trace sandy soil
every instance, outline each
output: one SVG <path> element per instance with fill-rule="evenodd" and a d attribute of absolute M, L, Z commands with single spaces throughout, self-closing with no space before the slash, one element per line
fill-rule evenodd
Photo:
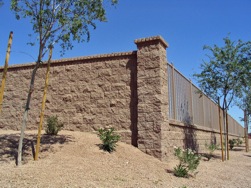
<path fill-rule="evenodd" d="M 149 188 L 160 187 L 191 188 L 193 187 L 200 188 L 210 187 L 215 188 L 219 187 L 234 188 L 251 188 L 251 152 L 247 153 L 245 151 L 244 145 L 240 147 L 236 147 L 233 151 L 230 151 L 230 160 L 225 162 L 221 162 L 220 151 L 215 151 L 215 157 L 209 161 L 201 160 L 196 177 L 184 178 L 175 177 L 172 172 L 173 168 L 177 163 L 177 161 L 162 162 L 154 158 L 127 144 L 119 142 L 116 151 L 112 153 L 105 152 L 99 149 L 100 140 L 95 134 L 79 132 L 61 131 L 58 136 L 52 137 L 43 134 L 41 142 L 41 151 L 38 162 L 32 160 L 31 140 L 36 140 L 36 131 L 26 131 L 24 161 L 22 166 L 16 168 L 15 161 L 15 156 L 20 132 L 0 130 L 0 187 L 47 187 L 55 188 L 60 187 L 83 187 L 90 188 L 98 187 L 102 188 L 113 187 Z"/>

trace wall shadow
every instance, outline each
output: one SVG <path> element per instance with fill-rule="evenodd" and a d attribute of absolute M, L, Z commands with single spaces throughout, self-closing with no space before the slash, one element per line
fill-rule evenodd
<path fill-rule="evenodd" d="M 5 135 L 0 135 L 0 162 L 8 162 L 15 161 L 16 163 L 17 157 L 17 151 L 20 135 L 21 134 L 3 134 Z M 55 144 L 64 144 L 68 142 L 73 142 L 74 137 L 67 135 L 58 135 L 54 136 L 46 135 L 41 135 L 40 153 L 49 151 L 51 147 Z M 37 135 L 33 134 L 26 134 L 24 139 L 23 142 L 23 152 L 22 157 L 24 162 L 28 158 L 33 158 L 34 156 L 35 150 L 34 150 L 37 139 Z"/>
<path fill-rule="evenodd" d="M 192 118 L 187 112 L 184 118 L 183 117 L 183 122 L 185 126 L 183 129 L 184 133 L 184 141 L 183 139 L 184 145 L 186 149 L 189 148 L 197 152 L 198 152 L 199 148 L 199 144 L 197 143 L 196 132 L 194 127 L 193 126 Z"/>
<path fill-rule="evenodd" d="M 131 137 L 131 144 L 136 147 L 138 147 L 138 130 L 137 126 L 138 116 L 138 101 L 137 82 L 137 61 L 133 59 L 130 59 L 126 67 L 128 69 L 130 69 L 130 78 L 131 76 L 130 83 L 131 96 L 130 103 L 130 118 L 131 122 L 130 129 L 132 134 Z"/>
<path fill-rule="evenodd" d="M 217 145 L 217 141 L 216 136 L 214 132 L 211 132 L 210 144 L 212 144 Z"/>

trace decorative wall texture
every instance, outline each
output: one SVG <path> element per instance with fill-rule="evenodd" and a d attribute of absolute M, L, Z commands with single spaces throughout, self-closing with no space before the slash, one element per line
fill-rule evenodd
<path fill-rule="evenodd" d="M 137 47 L 137 51 L 66 59 L 56 60 L 52 62 L 46 104 L 45 116 L 56 115 L 65 124 L 65 129 L 75 131 L 97 131 L 98 128 L 105 127 L 115 127 L 116 131 L 122 136 L 122 140 L 137 147 L 141 150 L 162 160 L 168 160 L 172 155 L 174 146 L 190 147 L 199 150 L 203 150 L 204 142 L 212 142 L 219 143 L 219 131 L 208 127 L 187 125 L 186 123 L 170 119 L 172 112 L 169 113 L 172 97 L 169 97 L 168 65 L 166 55 L 166 48 L 169 46 L 161 36 L 152 37 L 135 40 Z M 19 130 L 21 127 L 22 117 L 26 100 L 33 64 L 28 64 L 24 65 L 17 65 L 9 67 L 8 72 L 2 112 L 0 116 L 0 128 Z M 37 129 L 39 122 L 46 67 L 45 63 L 38 71 L 36 76 L 35 87 L 32 98 L 27 129 Z M 230 136 L 243 136 L 236 133 Z M 4 68 L 0 68 L 1 75 Z"/>

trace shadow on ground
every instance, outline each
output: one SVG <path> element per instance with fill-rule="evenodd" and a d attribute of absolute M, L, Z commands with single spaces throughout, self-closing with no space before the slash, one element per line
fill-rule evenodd
<path fill-rule="evenodd" d="M 251 157 L 251 155 L 248 155 L 244 154 L 244 156 L 249 157 Z"/>
<path fill-rule="evenodd" d="M 213 159 L 221 159 L 221 156 L 220 155 L 205 153 L 198 153 L 203 157 L 202 160 L 207 161 L 209 161 Z"/>
<path fill-rule="evenodd" d="M 21 134 L 2 134 L 4 135 L 0 135 L 0 162 L 5 162 L 16 161 L 17 157 L 17 151 L 20 135 Z M 74 138 L 72 136 L 66 135 L 59 135 L 53 136 L 45 134 L 41 136 L 40 150 L 40 154 L 41 154 L 50 150 L 53 148 L 53 145 L 58 144 L 64 144 L 69 142 L 73 142 Z M 34 156 L 37 139 L 37 135 L 35 134 L 26 134 L 24 139 L 23 142 L 23 161 L 26 161 L 26 163 L 28 158 L 33 158 Z"/>
<path fill-rule="evenodd" d="M 245 149 L 246 148 L 241 148 L 238 146 L 239 147 L 235 147 L 231 150 L 229 151 L 244 151 Z"/>

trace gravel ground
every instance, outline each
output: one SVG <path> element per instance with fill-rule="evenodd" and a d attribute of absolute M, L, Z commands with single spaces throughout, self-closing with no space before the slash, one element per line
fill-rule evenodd
<path fill-rule="evenodd" d="M 198 173 L 196 177 L 184 178 L 175 177 L 172 172 L 173 168 L 177 163 L 177 161 L 162 162 L 144 153 L 132 146 L 119 142 L 116 151 L 112 153 L 105 152 L 99 149 L 100 140 L 95 134 L 80 132 L 61 131 L 58 136 L 52 137 L 43 134 L 41 141 L 41 150 L 38 161 L 32 161 L 31 141 L 36 139 L 36 131 L 26 131 L 25 148 L 23 165 L 17 168 L 15 164 L 15 155 L 19 137 L 19 132 L 0 130 L 0 187 L 20 187 L 18 188 L 35 187 L 53 188 L 62 187 L 83 187 L 90 188 L 94 187 L 105 188 L 115 187 L 136 188 L 172 188 L 180 188 L 184 187 L 189 188 L 203 188 L 207 187 L 218 188 L 222 187 L 231 188 L 251 188 L 251 152 L 246 154 L 244 145 L 236 148 L 230 152 L 230 160 L 225 162 L 221 162 L 220 151 L 215 151 L 215 157 L 209 161 L 202 159 L 198 168 Z"/>

